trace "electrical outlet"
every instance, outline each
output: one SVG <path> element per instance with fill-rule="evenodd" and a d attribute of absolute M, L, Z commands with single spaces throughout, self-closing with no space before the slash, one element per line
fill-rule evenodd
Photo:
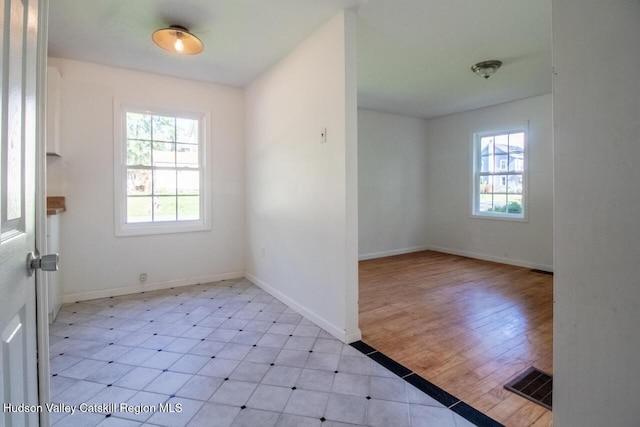
<path fill-rule="evenodd" d="M 322 143 L 326 143 L 327 141 L 327 129 L 326 127 L 322 127 L 320 133 L 320 142 Z"/>
<path fill-rule="evenodd" d="M 141 273 L 139 276 L 139 280 L 142 284 L 143 283 L 147 281 L 147 274 L 145 273 Z"/>

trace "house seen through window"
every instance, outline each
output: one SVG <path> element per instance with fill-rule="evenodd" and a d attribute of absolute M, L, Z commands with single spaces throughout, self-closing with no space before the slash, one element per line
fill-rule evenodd
<path fill-rule="evenodd" d="M 474 134 L 473 215 L 500 218 L 525 218 L 525 209 L 524 184 L 526 172 L 524 167 L 525 163 L 525 142 L 526 136 L 524 131 L 513 131 L 500 133 Z"/>

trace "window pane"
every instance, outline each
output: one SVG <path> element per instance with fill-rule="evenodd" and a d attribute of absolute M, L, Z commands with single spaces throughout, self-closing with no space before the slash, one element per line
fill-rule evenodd
<path fill-rule="evenodd" d="M 510 171 L 522 172 L 524 169 L 524 133 L 509 134 L 510 164 Z"/>
<path fill-rule="evenodd" d="M 154 215 L 154 221 L 176 221 L 176 196 L 156 196 L 153 203 Z"/>
<path fill-rule="evenodd" d="M 144 197 L 127 197 L 127 216 L 126 223 L 143 222 L 152 222 L 152 215 L 151 217 L 152 210 L 152 197 L 142 196 Z"/>
<path fill-rule="evenodd" d="M 512 172 L 523 172 L 524 168 L 523 167 L 524 164 L 523 159 L 523 155 L 519 153 L 514 153 L 515 152 L 510 152 L 509 161 L 509 171 Z"/>
<path fill-rule="evenodd" d="M 151 163 L 151 142 L 146 140 L 136 140 L 129 139 L 127 142 L 127 165 L 134 165 L 149 166 Z"/>
<path fill-rule="evenodd" d="M 198 121 L 191 119 L 177 118 L 176 121 L 177 141 L 180 142 L 194 144 L 198 144 Z"/>
<path fill-rule="evenodd" d="M 492 210 L 493 204 L 492 200 L 494 195 L 490 192 L 483 192 L 483 188 L 489 187 L 488 184 L 481 184 L 479 197 L 478 208 L 479 212 L 487 212 Z"/>
<path fill-rule="evenodd" d="M 153 173 L 153 191 L 154 195 L 176 195 L 176 170 L 154 170 Z"/>
<path fill-rule="evenodd" d="M 160 141 L 171 142 L 175 141 L 176 130 L 175 121 L 176 121 L 174 117 L 160 116 L 153 116 L 153 141 Z"/>
<path fill-rule="evenodd" d="M 143 139 L 147 140 L 151 139 L 151 116 L 149 115 L 137 113 L 127 112 L 126 115 L 126 124 L 127 138 L 132 139 Z"/>
<path fill-rule="evenodd" d="M 151 195 L 152 186 L 151 183 L 151 170 L 131 169 L 127 169 L 127 195 Z"/>
<path fill-rule="evenodd" d="M 491 178 L 492 177 L 485 176 L 481 176 L 479 179 L 479 193 L 481 194 L 485 194 L 492 193 Z"/>
<path fill-rule="evenodd" d="M 178 196 L 178 220 L 196 220 L 200 219 L 200 200 L 199 196 Z"/>
<path fill-rule="evenodd" d="M 524 134 L 525 133 L 522 132 L 518 133 L 514 133 L 509 135 L 509 144 L 512 148 L 516 148 L 517 149 L 512 151 L 516 152 L 519 150 L 519 152 L 522 152 L 524 148 Z"/>
<path fill-rule="evenodd" d="M 496 154 L 495 159 L 495 170 L 496 172 L 500 172 L 507 171 L 508 169 L 508 156 L 505 154 L 499 154 L 501 155 Z"/>
<path fill-rule="evenodd" d="M 505 175 L 496 175 L 494 176 L 493 177 L 493 189 L 492 189 L 494 193 L 506 193 L 507 185 L 507 176 Z"/>
<path fill-rule="evenodd" d="M 494 150 L 493 137 L 482 137 L 481 140 L 481 150 L 480 155 L 481 163 L 480 167 L 481 172 L 494 172 Z"/>
<path fill-rule="evenodd" d="M 199 171 L 178 171 L 178 194 L 191 195 L 199 195 L 200 179 L 200 175 Z"/>
<path fill-rule="evenodd" d="M 508 192 L 512 194 L 522 194 L 522 175 L 510 175 L 508 181 Z"/>
<path fill-rule="evenodd" d="M 493 201 L 493 212 L 504 213 L 506 212 L 507 197 L 506 194 L 494 194 Z"/>
<path fill-rule="evenodd" d="M 509 139 L 507 134 L 502 134 L 504 135 L 497 135 L 493 138 L 495 138 L 495 142 L 496 150 L 497 151 L 499 146 L 505 152 L 507 151 L 507 147 L 509 142 Z"/>
<path fill-rule="evenodd" d="M 178 167 L 192 167 L 197 168 L 199 164 L 198 145 L 184 144 L 176 144 L 176 148 L 177 164 Z"/>
<path fill-rule="evenodd" d="M 153 166 L 175 167 L 175 144 L 171 143 L 160 143 L 154 142 L 153 147 Z"/>
<path fill-rule="evenodd" d="M 508 195 L 508 204 L 507 213 L 514 214 L 520 214 L 523 212 L 522 197 L 521 195 Z"/>
<path fill-rule="evenodd" d="M 481 172 L 492 172 L 493 170 L 493 161 L 492 156 L 486 156 L 482 155 L 480 159 L 481 160 L 480 169 Z"/>
<path fill-rule="evenodd" d="M 481 155 L 488 155 L 493 154 L 493 137 L 482 137 L 481 140 Z"/>

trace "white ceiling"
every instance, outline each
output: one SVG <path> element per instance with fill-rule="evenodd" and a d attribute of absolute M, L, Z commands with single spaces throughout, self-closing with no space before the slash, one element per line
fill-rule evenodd
<path fill-rule="evenodd" d="M 49 51 L 51 56 L 74 59 L 242 87 L 249 83 L 284 56 L 301 41 L 343 8 L 358 7 L 358 103 L 360 107 L 386 112 L 428 118 L 463 111 L 551 92 L 551 0 L 221 0 L 50 0 Z M 178 56 L 161 50 L 151 43 L 151 33 L 156 29 L 173 24 L 186 26 L 204 42 L 206 51 L 196 56 Z M 487 81 L 473 74 L 469 69 L 475 62 L 499 58 L 505 65 Z"/>
<path fill-rule="evenodd" d="M 478 108 L 551 92 L 551 0 L 373 0 L 360 8 L 358 27 L 358 87 L 359 105 L 371 109 L 427 118 Z M 469 68 L 477 62 L 493 59 L 502 60 L 503 66 L 495 75 L 486 80 L 472 73 Z"/>

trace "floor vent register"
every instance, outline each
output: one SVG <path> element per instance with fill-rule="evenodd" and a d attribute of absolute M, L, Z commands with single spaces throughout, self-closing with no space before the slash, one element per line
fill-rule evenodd
<path fill-rule="evenodd" d="M 552 398 L 553 380 L 552 376 L 531 366 L 525 371 L 514 378 L 505 385 L 505 388 L 538 404 L 550 410 L 552 409 Z"/>

